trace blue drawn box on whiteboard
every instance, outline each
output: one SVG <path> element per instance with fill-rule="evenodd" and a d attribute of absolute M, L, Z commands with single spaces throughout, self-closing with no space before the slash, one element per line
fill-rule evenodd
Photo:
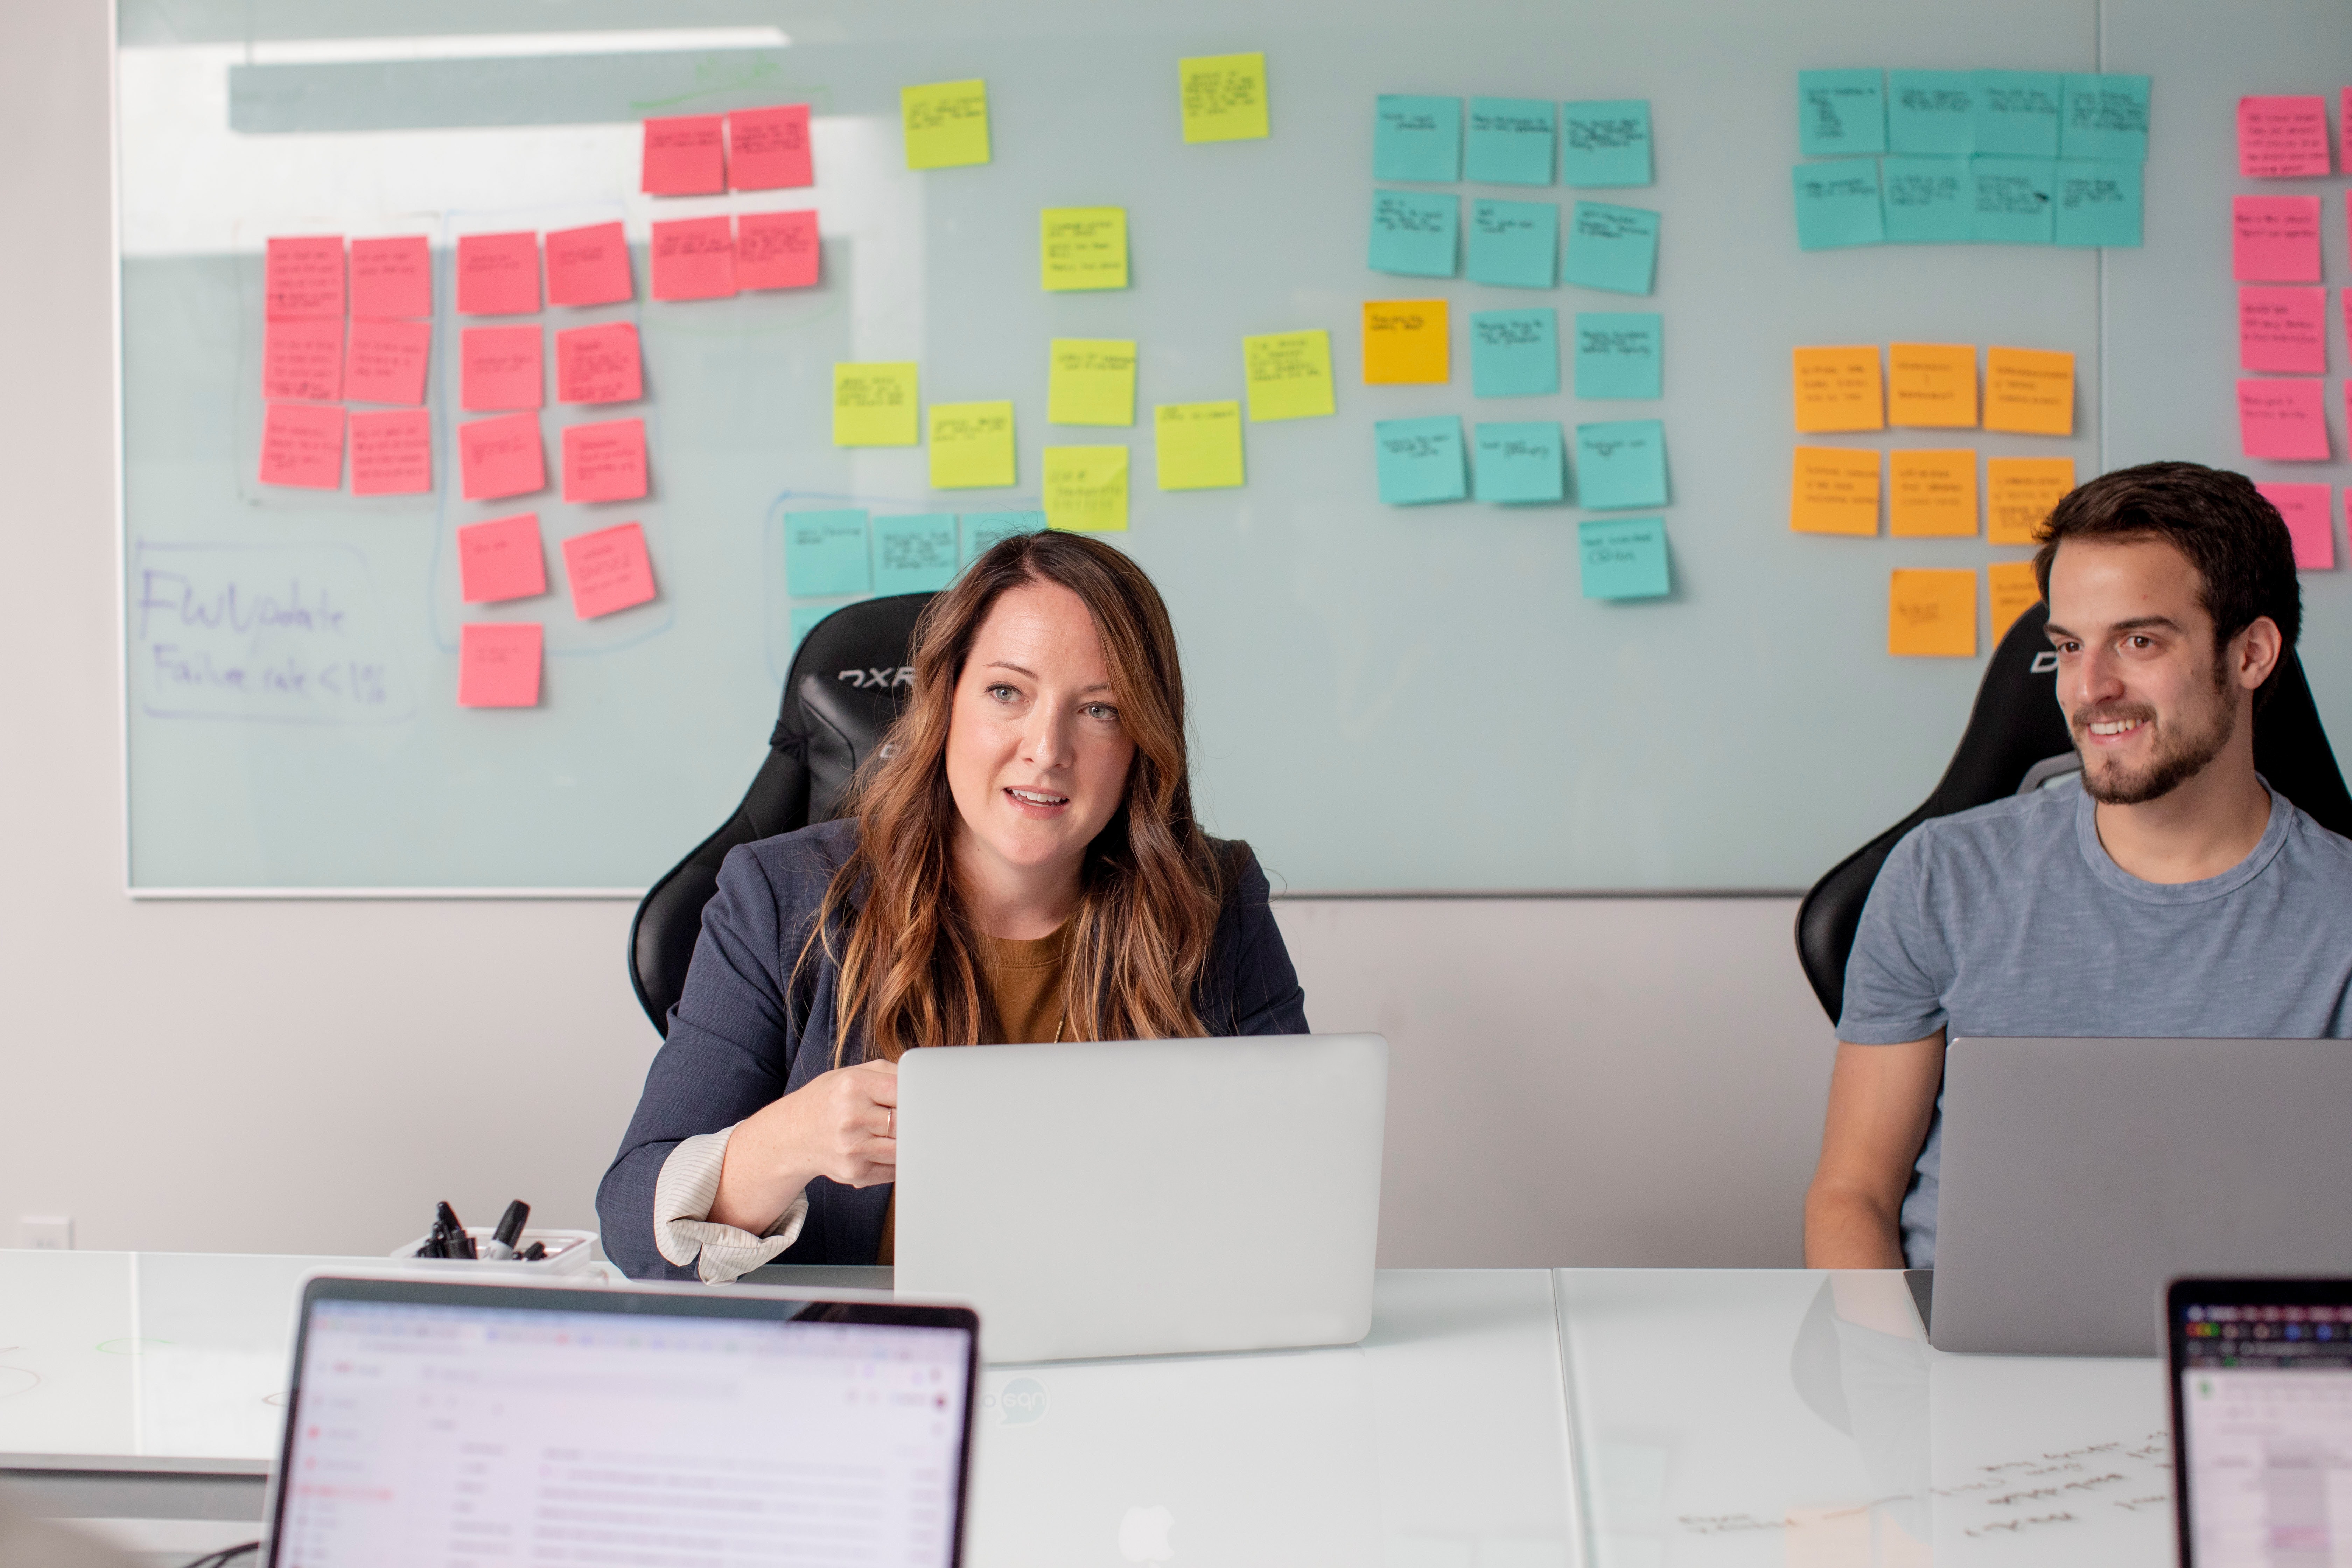
<path fill-rule="evenodd" d="M 1648 100 L 1567 101 L 1560 106 L 1560 184 L 1588 188 L 1647 186 L 1654 182 L 1650 105 Z"/>
<path fill-rule="evenodd" d="M 1663 426 L 1657 419 L 1579 425 L 1574 461 L 1580 504 L 1589 510 L 1602 510 L 1664 505 L 1668 501 Z"/>
<path fill-rule="evenodd" d="M 2150 78 L 2143 75 L 2107 74 L 2102 75 L 2068 75 L 2064 79 L 2060 154 L 2068 159 L 2118 160 L 2144 163 L 2147 157 Z"/>
<path fill-rule="evenodd" d="M 1579 524 L 1581 593 L 1586 599 L 1625 599 L 1664 596 L 1672 591 L 1664 523 L 1661 518 L 1591 520 Z"/>
<path fill-rule="evenodd" d="M 967 564 L 1003 538 L 1018 534 L 1043 531 L 1046 526 L 1045 513 L 1037 510 L 1013 510 L 961 514 L 961 564 Z"/>
<path fill-rule="evenodd" d="M 1547 289 L 1554 286 L 1559 218 L 1557 205 L 1481 199 L 1474 201 L 1467 246 L 1467 276 L 1472 281 L 1497 286 Z"/>
<path fill-rule="evenodd" d="M 2050 245 L 2053 241 L 2056 185 L 2055 160 L 1981 157 L 1969 160 L 1973 205 L 1970 238 L 1976 243 Z"/>
<path fill-rule="evenodd" d="M 1575 317 L 1575 395 L 1583 400 L 1657 399 L 1662 396 L 1662 315 L 1653 312 L 1579 312 Z"/>
<path fill-rule="evenodd" d="M 870 593 L 872 587 L 867 537 L 867 513 L 860 509 L 787 513 L 784 520 L 786 593 L 794 598 Z"/>
<path fill-rule="evenodd" d="M 1375 179 L 1430 183 L 1452 183 L 1461 179 L 1462 106 L 1460 98 L 1406 95 L 1379 95 L 1376 105 L 1374 150 Z"/>
<path fill-rule="evenodd" d="M 1877 163 L 1874 159 L 1795 164 L 1792 176 L 1796 222 L 1801 249 L 1812 250 L 1883 244 L 1885 237 Z"/>
<path fill-rule="evenodd" d="M 1558 503 L 1566 499 L 1564 443 L 1560 426 L 1556 422 L 1479 423 L 1475 427 L 1475 494 L 1479 501 L 1506 504 Z"/>
<path fill-rule="evenodd" d="M 1973 153 L 1997 155 L 2056 157 L 2060 151 L 2060 121 L 2064 79 L 2062 74 L 1980 69 L 1973 74 L 1974 116 Z"/>
<path fill-rule="evenodd" d="M 919 514 L 877 518 L 871 523 L 875 592 L 885 595 L 937 591 L 949 585 L 959 569 L 956 514 Z"/>
<path fill-rule="evenodd" d="M 1466 467 L 1459 417 L 1444 416 L 1377 422 L 1375 431 L 1380 500 L 1385 504 L 1402 506 L 1464 500 L 1467 494 Z"/>
<path fill-rule="evenodd" d="M 2142 165 L 2124 161 L 2062 161 L 2057 163 L 2053 241 L 2062 247 L 2139 247 L 2142 243 Z"/>
<path fill-rule="evenodd" d="M 1971 240 L 1974 188 L 1968 158 L 1887 157 L 1880 164 L 1885 239 L 1889 244 L 1966 244 Z"/>
<path fill-rule="evenodd" d="M 1470 115 L 1465 160 L 1467 180 L 1474 183 L 1542 185 L 1553 184 L 1554 132 L 1554 104 L 1549 100 L 1473 97 L 1470 101 Z"/>
<path fill-rule="evenodd" d="M 1459 199 L 1456 195 L 1380 190 L 1374 191 L 1369 251 L 1370 269 L 1394 275 L 1450 278 L 1456 274 Z"/>
<path fill-rule="evenodd" d="M 1804 70 L 1799 73 L 1799 122 L 1801 153 L 1809 157 L 1877 154 L 1887 151 L 1884 79 L 1879 69 Z"/>
<path fill-rule="evenodd" d="M 1965 156 L 1974 152 L 1975 110 L 1972 73 L 1962 71 L 1895 70 L 1888 73 L 1887 100 L 1888 150 L 1895 153 L 1930 156 Z"/>
<path fill-rule="evenodd" d="M 1482 398 L 1556 395 L 1559 390 L 1556 310 L 1548 307 L 1515 310 L 1474 312 L 1470 323 L 1474 396 Z"/>

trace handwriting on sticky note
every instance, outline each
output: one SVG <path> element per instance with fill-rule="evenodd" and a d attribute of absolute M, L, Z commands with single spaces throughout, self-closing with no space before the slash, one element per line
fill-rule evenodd
<path fill-rule="evenodd" d="M 2242 97 L 2237 104 L 2238 170 L 2242 178 L 2325 176 L 2332 173 L 2324 99 L 2315 96 Z"/>
<path fill-rule="evenodd" d="M 356 238 L 351 241 L 349 264 L 352 314 L 354 320 L 425 319 L 432 314 L 429 247 L 425 236 Z"/>
<path fill-rule="evenodd" d="M 2060 436 L 2072 435 L 2074 390 L 2074 356 L 2070 353 L 1994 346 L 1988 348 L 1985 371 L 1983 428 L 1995 431 Z"/>
<path fill-rule="evenodd" d="M 352 413 L 349 420 L 352 492 L 360 496 L 430 493 L 433 484 L 430 416 L 421 408 Z"/>
<path fill-rule="evenodd" d="M 644 121 L 640 190 L 646 194 L 671 195 L 715 194 L 726 189 L 723 136 L 724 116 L 713 114 L 648 119 Z"/>
<path fill-rule="evenodd" d="M 1262 52 L 1181 58 L 1180 85 L 1184 141 L 1189 143 L 1265 138 L 1269 134 L 1269 116 L 1265 58 Z"/>
<path fill-rule="evenodd" d="M 2141 165 L 2109 162 L 2063 161 L 2056 164 L 2056 209 L 2053 220 L 2053 243 L 2063 247 L 2138 247 L 2142 242 L 2143 184 Z"/>
<path fill-rule="evenodd" d="M 1470 322 L 1474 396 L 1484 397 L 1549 395 L 1559 391 L 1559 379 L 1556 311 L 1549 306 L 1528 310 L 1473 312 Z"/>
<path fill-rule="evenodd" d="M 1363 376 L 1366 384 L 1423 384 L 1445 383 L 1450 377 L 1448 301 L 1440 300 L 1368 301 L 1363 307 L 1364 359 Z"/>
<path fill-rule="evenodd" d="M 961 513 L 960 520 L 962 535 L 959 557 L 959 564 L 967 564 L 1005 538 L 1041 531 L 1046 525 L 1044 512 L 1034 510 Z"/>
<path fill-rule="evenodd" d="M 1805 70 L 1799 73 L 1799 124 L 1801 153 L 1809 158 L 1887 152 L 1884 76 L 1879 69 Z"/>
<path fill-rule="evenodd" d="M 731 297 L 738 291 L 734 268 L 734 247 L 730 219 L 723 216 L 653 223 L 650 247 L 651 292 L 656 300 L 688 300 Z"/>
<path fill-rule="evenodd" d="M 1647 100 L 1607 100 L 1562 103 L 1559 118 L 1561 184 L 1572 186 L 1594 187 L 1646 186 L 1653 181 L 1650 106 Z"/>
<path fill-rule="evenodd" d="M 1458 269 L 1459 198 L 1454 195 L 1401 191 L 1375 190 L 1367 263 L 1372 270 L 1404 276 L 1453 277 Z"/>
<path fill-rule="evenodd" d="M 1561 265 L 1561 281 L 1575 286 L 1626 294 L 1649 295 L 1654 289 L 1661 217 L 1654 211 L 1579 200 L 1571 208 L 1566 253 Z"/>
<path fill-rule="evenodd" d="M 1045 208 L 1041 216 L 1042 286 L 1048 291 L 1087 290 L 1127 288 L 1129 278 L 1126 210 L 1118 207 Z"/>
<path fill-rule="evenodd" d="M 344 349 L 344 325 L 341 318 L 273 321 L 266 323 L 262 389 L 266 398 L 333 403 L 341 397 Z"/>
<path fill-rule="evenodd" d="M 467 328 L 460 331 L 461 408 L 470 412 L 540 408 L 545 400 L 541 328 L 533 327 Z"/>
<path fill-rule="evenodd" d="M 1891 656 L 1974 658 L 1976 651 L 1976 575 L 1973 570 L 1895 569 L 1891 574 L 1887 647 Z"/>
<path fill-rule="evenodd" d="M 1458 416 L 1448 416 L 1375 422 L 1374 430 L 1378 493 L 1383 504 L 1401 506 L 1430 504 L 1465 500 L 1468 492 L 1465 456 Z"/>
<path fill-rule="evenodd" d="M 1330 416 L 1335 412 L 1335 395 L 1328 331 L 1317 331 L 1247 336 L 1244 339 L 1245 386 L 1251 422 Z"/>
<path fill-rule="evenodd" d="M 1555 106 L 1550 100 L 1475 97 L 1470 100 L 1465 166 L 1466 178 L 1475 183 L 1544 185 L 1554 183 Z"/>
<path fill-rule="evenodd" d="M 562 545 L 565 571 L 576 617 L 586 621 L 654 600 L 656 590 L 641 524 L 630 522 L 565 539 Z"/>
<path fill-rule="evenodd" d="M 613 222 L 548 233 L 545 242 L 548 296 L 551 303 L 570 308 L 626 301 L 634 296 L 630 257 L 623 224 Z"/>
<path fill-rule="evenodd" d="M 1049 422 L 1061 425 L 1131 426 L 1134 422 L 1137 345 L 1133 340 L 1056 339 L 1049 342 Z"/>
<path fill-rule="evenodd" d="M 352 402 L 414 405 L 424 403 L 431 331 L 425 321 L 354 320 L 351 326 L 343 381 L 345 397 Z"/>
<path fill-rule="evenodd" d="M 558 401 L 566 404 L 597 404 L 635 401 L 642 396 L 642 370 L 638 335 L 633 323 L 618 322 L 559 331 L 556 334 Z"/>
<path fill-rule="evenodd" d="M 1968 159 L 1957 157 L 1889 157 L 1880 161 L 1885 239 L 1892 244 L 1937 244 L 1969 243 L 1973 231 L 1974 185 Z"/>
<path fill-rule="evenodd" d="M 1795 165 L 1791 173 L 1794 212 L 1800 248 L 1807 251 L 1881 245 L 1887 238 L 1878 168 L 1873 160 L 1848 160 Z"/>
<path fill-rule="evenodd" d="M 273 403 L 267 405 L 263 429 L 259 479 L 266 485 L 336 490 L 341 488 L 346 411 L 338 405 Z"/>
<path fill-rule="evenodd" d="M 1580 575 L 1582 596 L 1592 599 L 1619 600 L 1664 596 L 1672 590 L 1664 524 L 1663 518 L 1590 520 L 1579 525 Z"/>
<path fill-rule="evenodd" d="M 1794 449 L 1790 524 L 1793 531 L 1874 537 L 1877 532 L 1882 458 L 1876 450 L 1799 446 Z"/>
<path fill-rule="evenodd" d="M 538 705 L 542 659 L 543 627 L 538 623 L 467 623 L 461 627 L 457 703 L 464 708 L 527 708 Z"/>
<path fill-rule="evenodd" d="M 2240 379 L 2238 392 L 2242 451 L 2245 457 L 2283 460 L 2327 460 L 2329 450 L 2323 410 L 2325 381 L 2315 378 Z"/>
<path fill-rule="evenodd" d="M 537 514 L 526 513 L 460 527 L 457 531 L 462 601 L 469 604 L 499 602 L 539 595 L 547 590 L 543 550 Z"/>
<path fill-rule="evenodd" d="M 1975 348 L 1971 345 L 1898 343 L 1888 346 L 1888 424 L 1896 426 L 1930 427 L 1974 427 L 1979 424 Z"/>
<path fill-rule="evenodd" d="M 1999 562 L 1989 564 L 1987 571 L 1992 640 L 1998 647 L 2017 617 L 2041 601 L 2041 595 L 2034 568 L 2031 562 Z"/>
<path fill-rule="evenodd" d="M 1987 539 L 1993 544 L 2036 544 L 2039 529 L 2061 498 L 2075 487 L 2074 462 L 2071 458 L 2019 458 L 1988 457 L 1985 467 Z"/>
<path fill-rule="evenodd" d="M 2296 374 L 2324 374 L 2326 369 L 2325 322 L 2326 290 L 2322 288 L 2241 286 L 2238 293 L 2242 368 L 2250 371 Z"/>
<path fill-rule="evenodd" d="M 1887 454 L 1889 533 L 1895 537 L 1973 537 L 1978 531 L 1976 466 L 1977 455 L 1973 449 L 1895 449 Z"/>
<path fill-rule="evenodd" d="M 2240 281 L 2316 283 L 2321 280 L 2320 199 L 2313 196 L 2240 196 L 2232 199 L 2233 248 L 2233 278 Z"/>
<path fill-rule="evenodd" d="M 1664 425 L 1654 419 L 1581 424 L 1576 427 L 1575 466 L 1579 503 L 1589 510 L 1618 510 L 1665 505 L 1668 500 Z"/>
<path fill-rule="evenodd" d="M 727 116 L 729 183 L 733 190 L 743 191 L 804 187 L 814 183 L 808 104 L 734 110 Z"/>
<path fill-rule="evenodd" d="M 2146 162 L 2149 120 L 2150 78 L 2142 74 L 2070 74 L 2063 79 L 2063 102 L 2062 108 L 2061 154 L 2067 158 Z"/>
<path fill-rule="evenodd" d="M 835 446 L 916 446 L 919 441 L 917 363 L 910 362 L 870 362 L 866 363 L 836 363 L 834 368 L 833 437 Z"/>
<path fill-rule="evenodd" d="M 2301 570 L 2332 570 L 2336 563 L 2332 515 L 2333 489 L 2329 484 L 2271 483 L 2256 485 L 2257 491 L 2279 511 L 2292 540 L 2295 566 Z"/>
<path fill-rule="evenodd" d="M 858 509 L 789 513 L 784 520 L 786 586 L 789 594 L 796 598 L 868 593 L 872 586 L 867 533 L 867 513 Z"/>
<path fill-rule="evenodd" d="M 462 235 L 457 241 L 457 309 L 459 313 L 477 315 L 529 314 L 541 309 L 539 246 L 535 232 Z"/>
<path fill-rule="evenodd" d="M 1044 509 L 1050 527 L 1058 530 L 1086 531 L 1124 531 L 1128 526 L 1129 491 L 1129 449 L 1123 446 L 1049 446 L 1044 449 Z"/>
<path fill-rule="evenodd" d="M 1466 249 L 1466 273 L 1471 281 L 1497 286 L 1547 289 L 1552 288 L 1557 273 L 1559 212 L 1553 204 L 1474 200 Z"/>
<path fill-rule="evenodd" d="M 1874 345 L 1801 347 L 1792 350 L 1795 427 L 1801 434 L 1880 430 L 1885 427 L 1879 350 Z"/>
<path fill-rule="evenodd" d="M 813 287 L 820 280 L 821 244 L 815 210 L 761 214 L 744 214 L 738 218 L 734 268 L 737 285 L 746 290 Z"/>
<path fill-rule="evenodd" d="M 929 408 L 929 484 L 935 489 L 1004 487 L 1017 483 L 1013 404 L 1008 401 L 932 404 Z"/>
<path fill-rule="evenodd" d="M 536 492 L 545 488 L 544 457 L 537 415 L 523 413 L 463 423 L 457 428 L 462 494 L 465 500 L 494 500 Z"/>
<path fill-rule="evenodd" d="M 1558 503 L 1566 498 L 1564 440 L 1558 422 L 1480 422 L 1475 430 L 1474 495 L 1479 501 L 1512 505 Z"/>
<path fill-rule="evenodd" d="M 567 426 L 562 432 L 562 494 L 566 502 L 594 502 L 640 500 L 648 489 L 645 421 L 640 417 Z"/>
<path fill-rule="evenodd" d="M 265 253 L 265 316 L 269 321 L 339 318 L 344 314 L 345 289 L 344 245 L 341 237 L 284 237 L 268 238 Z"/>
<path fill-rule="evenodd" d="M 1579 312 L 1575 317 L 1575 392 L 1578 398 L 1654 400 L 1662 396 L 1662 315 L 1653 312 Z"/>
<path fill-rule="evenodd" d="M 1451 183 L 1461 178 L 1462 105 L 1459 98 L 1382 94 L 1376 100 L 1374 144 L 1374 178 L 1381 180 Z"/>
<path fill-rule="evenodd" d="M 901 102 L 907 167 L 913 171 L 983 164 L 990 161 L 987 91 L 984 79 L 969 79 L 902 89 Z"/>
<path fill-rule="evenodd" d="M 1156 405 L 1154 426 L 1158 488 L 1165 491 L 1240 487 L 1244 481 L 1241 408 L 1237 401 Z"/>
<path fill-rule="evenodd" d="M 958 570 L 957 518 L 952 513 L 875 518 L 871 525 L 876 593 L 886 595 L 936 591 L 949 585 Z"/>

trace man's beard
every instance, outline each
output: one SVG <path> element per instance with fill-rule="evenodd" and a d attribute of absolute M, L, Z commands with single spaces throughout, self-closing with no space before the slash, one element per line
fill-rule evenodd
<path fill-rule="evenodd" d="M 2161 798 L 2200 773 L 2230 743 L 2234 732 L 2237 706 L 2227 700 L 2219 668 L 2211 699 L 2200 728 L 2186 729 L 2160 720 L 2154 709 L 2143 703 L 2122 702 L 2092 706 L 2069 716 L 2070 728 L 2084 763 L 2083 787 L 2096 802 L 2132 806 Z M 2111 759 L 2097 763 L 2083 742 L 2089 724 L 2133 718 L 2144 721 L 2150 730 L 2151 755 L 2136 769 Z"/>

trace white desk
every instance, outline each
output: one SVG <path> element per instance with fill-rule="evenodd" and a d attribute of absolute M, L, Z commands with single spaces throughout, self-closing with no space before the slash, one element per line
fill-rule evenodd
<path fill-rule="evenodd" d="M 1373 1332 L 1361 1346 L 1316 1352 L 989 1368 L 981 1380 L 968 1560 L 976 1568 L 1120 1563 L 1121 1526 L 1148 1562 L 1153 1510 L 1166 1510 L 1171 1562 L 1398 1568 L 1704 1568 L 2169 1561 L 2169 1492 L 2161 1376 L 2154 1363 L 1944 1357 L 1925 1347 L 1900 1277 L 1786 1271 L 1394 1271 L 1379 1277 Z M 310 1268 L 358 1259 L 0 1251 L 0 1472 L 14 1476 L 236 1476 L 253 1502 L 275 1444 L 297 1279 Z M 236 1539 L 234 1523 L 173 1535 L 163 1521 L 117 1534 L 146 1545 Z"/>

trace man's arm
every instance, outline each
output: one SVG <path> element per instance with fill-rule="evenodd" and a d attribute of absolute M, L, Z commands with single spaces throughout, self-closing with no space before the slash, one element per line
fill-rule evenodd
<path fill-rule="evenodd" d="M 1926 1136 L 1940 1085 L 1946 1039 L 1942 1028 L 1926 1038 L 1897 1045 L 1840 1044 L 1831 1081 L 1822 1153 L 1805 1199 L 1804 1262 L 1812 1268 L 1901 1268 L 1905 1265 L 1899 1225 L 1900 1207 Z"/>

